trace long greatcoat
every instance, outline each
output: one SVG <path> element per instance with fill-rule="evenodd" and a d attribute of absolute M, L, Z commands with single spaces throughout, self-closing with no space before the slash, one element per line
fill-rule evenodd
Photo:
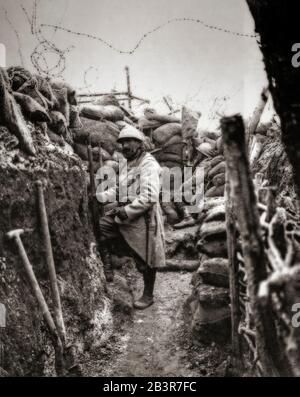
<path fill-rule="evenodd" d="M 142 153 L 138 158 L 132 161 L 124 162 L 124 164 L 120 169 L 118 184 L 101 193 L 97 193 L 97 197 L 102 201 L 112 202 L 117 199 L 119 205 L 123 205 L 128 217 L 125 221 L 121 221 L 118 217 L 115 217 L 115 221 L 118 225 L 120 232 L 129 246 L 152 268 L 160 268 L 165 267 L 165 244 L 163 218 L 159 200 L 159 196 L 161 185 L 161 175 L 162 169 L 154 157 L 148 153 Z"/>

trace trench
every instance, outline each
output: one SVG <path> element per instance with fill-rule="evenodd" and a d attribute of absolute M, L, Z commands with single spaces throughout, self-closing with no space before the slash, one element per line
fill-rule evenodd
<path fill-rule="evenodd" d="M 111 340 L 106 343 L 104 356 L 102 349 L 98 356 L 85 365 L 85 375 L 92 376 L 119 377 L 192 377 L 215 376 L 226 376 L 229 352 L 228 344 L 219 345 L 214 342 L 207 344 L 201 344 L 193 339 L 191 328 L 191 316 L 188 302 L 192 287 L 191 282 L 193 273 L 188 271 L 168 271 L 157 273 L 154 295 L 154 304 L 145 310 L 133 310 L 131 321 L 124 321 L 121 326 L 117 325 L 124 313 L 116 312 L 113 320 L 115 324 Z M 132 299 L 138 298 L 144 289 L 141 275 L 131 269 L 131 276 L 134 272 L 131 291 Z M 115 291 L 115 281 L 109 284 L 109 290 Z M 117 284 L 121 274 L 115 270 L 115 279 Z"/>

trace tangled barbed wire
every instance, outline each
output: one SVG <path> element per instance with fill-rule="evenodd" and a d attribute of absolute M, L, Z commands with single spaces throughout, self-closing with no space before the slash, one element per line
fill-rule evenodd
<path fill-rule="evenodd" d="M 119 49 L 112 44 L 101 37 L 91 34 L 77 31 L 61 26 L 62 19 L 58 25 L 42 23 L 38 25 L 37 18 L 39 0 L 34 0 L 31 16 L 22 3 L 20 5 L 31 28 L 31 34 L 37 39 L 37 44 L 31 54 L 31 62 L 38 73 L 47 77 L 61 77 L 66 68 L 66 61 L 68 54 L 76 47 L 72 45 L 64 49 L 59 48 L 53 41 L 54 34 L 58 31 L 65 32 L 72 35 L 97 41 L 114 51 L 120 54 L 133 55 L 138 49 L 146 38 L 171 24 L 183 22 L 197 23 L 208 29 L 244 38 L 258 38 L 258 34 L 250 34 L 238 32 L 218 26 L 207 23 L 201 19 L 188 17 L 179 17 L 170 19 L 164 23 L 157 26 L 143 34 L 141 38 L 137 42 L 132 49 Z M 53 29 L 52 39 L 47 38 L 44 33 L 46 29 Z M 52 65 L 49 65 L 48 59 L 51 57 L 56 57 Z"/>

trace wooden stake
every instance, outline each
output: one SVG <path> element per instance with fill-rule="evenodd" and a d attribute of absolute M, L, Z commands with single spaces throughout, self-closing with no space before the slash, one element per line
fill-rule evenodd
<path fill-rule="evenodd" d="M 240 369 L 242 363 L 241 356 L 241 348 L 239 330 L 240 318 L 239 295 L 238 265 L 237 254 L 237 241 L 236 218 L 234 212 L 234 201 L 232 195 L 233 192 L 231 188 L 227 169 L 226 174 L 226 186 L 225 190 L 226 208 L 226 219 L 227 241 L 228 253 L 229 275 L 231 306 L 231 323 L 232 329 L 231 334 L 233 365 L 233 369 Z"/>
<path fill-rule="evenodd" d="M 257 298 L 259 283 L 267 278 L 263 241 L 262 241 L 259 216 L 253 184 L 250 174 L 248 160 L 246 153 L 245 130 L 243 120 L 239 114 L 235 116 L 221 119 L 221 126 L 224 143 L 224 151 L 228 173 L 228 177 L 232 191 L 232 195 L 242 241 L 242 245 L 243 253 L 247 275 L 251 306 L 254 320 L 256 336 L 256 346 L 260 362 L 265 376 L 278 376 L 278 372 L 274 360 L 278 355 L 278 348 L 277 337 L 274 324 L 274 320 L 270 312 L 261 307 Z"/>
<path fill-rule="evenodd" d="M 129 109 L 132 109 L 132 94 L 131 90 L 130 75 L 129 68 L 127 65 L 125 68 L 127 84 L 127 88 L 128 102 Z"/>

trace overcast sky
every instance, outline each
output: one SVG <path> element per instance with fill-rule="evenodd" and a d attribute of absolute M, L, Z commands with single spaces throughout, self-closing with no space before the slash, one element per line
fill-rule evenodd
<path fill-rule="evenodd" d="M 47 28 L 43 29 L 43 34 L 54 42 L 62 51 L 70 46 L 75 46 L 66 56 L 66 69 L 63 74 L 66 80 L 78 88 L 85 86 L 84 72 L 90 69 L 86 76 L 90 91 L 108 91 L 112 89 L 125 90 L 124 65 L 130 66 L 133 92 L 137 95 L 148 98 L 160 109 L 166 109 L 161 101 L 164 95 L 169 95 L 175 103 L 181 104 L 185 103 L 200 111 L 208 118 L 212 111 L 231 113 L 240 112 L 246 116 L 252 113 L 266 80 L 262 58 L 255 38 L 241 37 L 207 28 L 198 23 L 184 22 L 175 22 L 148 36 L 132 56 L 121 54 L 107 47 L 100 42 Z M 76 31 L 99 36 L 120 50 L 130 50 L 146 32 L 173 18 L 188 17 L 201 19 L 208 24 L 243 33 L 254 34 L 254 24 L 245 0 L 43 0 L 38 1 L 37 22 L 58 25 Z M 18 40 L 14 29 L 19 33 L 22 56 L 26 67 L 33 71 L 30 56 L 37 43 L 36 37 L 31 34 L 29 22 L 21 8 L 22 3 L 31 17 L 33 0 L 1 0 L 0 41 L 7 47 L 7 66 L 21 64 Z M 48 64 L 54 63 L 55 59 L 51 54 L 48 58 Z M 4 9 L 14 28 L 6 21 Z"/>

